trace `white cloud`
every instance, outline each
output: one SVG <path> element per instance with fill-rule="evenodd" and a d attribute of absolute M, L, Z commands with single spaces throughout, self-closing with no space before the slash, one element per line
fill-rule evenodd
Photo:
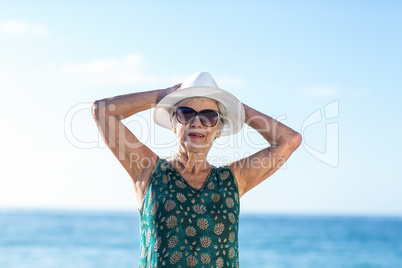
<path fill-rule="evenodd" d="M 66 64 L 61 68 L 61 72 L 65 75 L 79 75 L 86 83 L 98 85 L 135 85 L 139 84 L 148 86 L 173 85 L 180 82 L 186 76 L 161 76 L 147 73 L 143 71 L 143 62 L 142 57 L 138 54 L 130 54 L 120 58 L 114 57 L 78 63 Z"/>
<path fill-rule="evenodd" d="M 168 86 L 183 82 L 191 73 L 186 74 L 166 75 L 160 75 L 144 72 L 144 62 L 141 55 L 133 53 L 122 57 L 112 57 L 103 59 L 99 59 L 85 62 L 65 64 L 60 68 L 63 75 L 74 75 L 82 78 L 84 82 L 93 85 L 123 86 L 132 85 L 141 85 L 153 87 Z M 246 83 L 242 77 L 232 76 L 224 76 L 214 77 L 220 87 L 226 89 L 242 87 Z"/>
<path fill-rule="evenodd" d="M 48 30 L 46 26 L 42 24 L 38 23 L 32 23 L 23 21 L 9 20 L 11 21 L 7 21 L 0 23 L 0 33 L 14 34 L 23 35 L 27 35 L 31 34 L 38 35 L 46 35 L 48 34 Z"/>
<path fill-rule="evenodd" d="M 339 93 L 339 92 L 338 88 L 330 86 L 318 86 L 310 88 L 309 88 L 302 90 L 303 95 L 307 96 L 308 97 L 333 97 L 338 95 Z"/>
<path fill-rule="evenodd" d="M 112 58 L 96 60 L 87 62 L 72 64 L 67 64 L 62 67 L 62 73 L 67 74 L 78 74 L 82 75 L 95 74 L 99 74 L 129 72 L 138 70 L 141 66 L 142 62 L 141 57 L 137 54 L 130 54 L 120 59 L 116 58 Z"/>

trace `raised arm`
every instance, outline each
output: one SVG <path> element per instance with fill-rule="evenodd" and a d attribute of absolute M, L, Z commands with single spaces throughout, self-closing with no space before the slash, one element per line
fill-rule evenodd
<path fill-rule="evenodd" d="M 135 136 L 121 121 L 121 120 L 139 112 L 152 108 L 164 97 L 179 88 L 180 84 L 169 88 L 123 95 L 95 101 L 92 107 L 92 113 L 103 139 L 106 144 L 129 174 L 133 181 L 138 203 L 141 204 L 143 194 L 154 166 L 157 155 L 150 149 L 138 140 Z"/>
<path fill-rule="evenodd" d="M 287 160 L 294 151 L 300 146 L 302 138 L 300 134 L 276 120 L 266 115 L 243 104 L 245 111 L 245 120 L 248 125 L 258 131 L 271 146 L 261 150 L 250 156 L 231 163 L 229 165 L 237 180 L 239 187 L 239 191 L 240 197 L 266 179 L 278 170 Z"/>

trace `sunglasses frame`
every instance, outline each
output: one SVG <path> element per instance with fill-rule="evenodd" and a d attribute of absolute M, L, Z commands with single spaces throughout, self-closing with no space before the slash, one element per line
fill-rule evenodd
<path fill-rule="evenodd" d="M 177 107 L 177 109 L 173 112 L 176 114 L 176 118 L 178 122 L 184 125 L 186 125 L 191 123 L 194 121 L 196 116 L 198 116 L 201 123 L 206 127 L 213 127 L 217 124 L 220 119 L 221 115 L 220 115 L 219 111 L 218 111 L 211 109 L 205 109 L 198 112 L 191 108 L 192 107 L 183 106 L 179 106 L 181 107 Z M 201 113 L 205 111 L 213 111 L 217 113 L 218 117 L 215 123 L 211 126 L 205 125 L 203 121 L 202 119 L 201 121 L 200 113 Z M 186 108 L 192 110 L 194 114 L 189 122 L 185 123 L 183 123 L 179 120 L 177 111 L 181 108 Z"/>

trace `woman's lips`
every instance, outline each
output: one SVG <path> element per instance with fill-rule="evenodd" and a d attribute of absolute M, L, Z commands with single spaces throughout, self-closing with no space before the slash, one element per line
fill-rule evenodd
<path fill-rule="evenodd" d="M 189 132 L 188 135 L 190 138 L 195 139 L 201 139 L 205 137 L 206 136 L 201 133 L 195 132 Z"/>

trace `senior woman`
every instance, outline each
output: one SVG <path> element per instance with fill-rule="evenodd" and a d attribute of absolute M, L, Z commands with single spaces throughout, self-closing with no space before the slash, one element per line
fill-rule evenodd
<path fill-rule="evenodd" d="M 274 119 L 243 104 L 231 94 L 219 88 L 210 73 L 195 73 L 183 83 L 165 89 L 136 93 L 95 101 L 93 108 L 93 115 L 105 142 L 129 174 L 133 182 L 139 207 L 141 243 L 140 267 L 238 267 L 238 231 L 240 198 L 247 192 L 273 174 L 289 157 L 301 143 L 301 135 Z M 207 155 L 215 139 L 221 136 L 233 134 L 241 130 L 244 122 L 259 132 L 270 145 L 250 156 L 220 167 L 211 166 L 207 161 Z M 172 129 L 177 137 L 177 151 L 172 157 L 163 159 L 137 139 L 121 120 L 134 114 L 155 107 L 154 120 L 160 126 Z"/>

